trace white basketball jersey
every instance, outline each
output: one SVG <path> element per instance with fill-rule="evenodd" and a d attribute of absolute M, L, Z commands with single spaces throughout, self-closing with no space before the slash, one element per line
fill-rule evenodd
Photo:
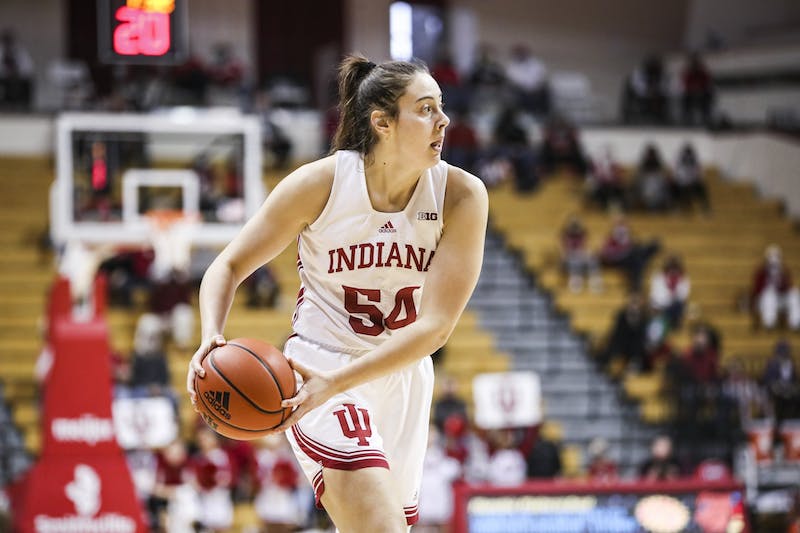
<path fill-rule="evenodd" d="M 336 166 L 330 197 L 319 218 L 301 232 L 298 241 L 298 264 L 301 286 L 293 322 L 294 331 L 300 336 L 330 349 L 355 354 L 370 350 L 385 341 L 394 331 L 414 322 L 418 312 L 427 271 L 442 234 L 444 200 L 448 165 L 443 161 L 422 174 L 404 211 L 391 213 L 379 212 L 374 209 L 368 196 L 362 156 L 356 151 L 339 151 L 336 155 Z"/>

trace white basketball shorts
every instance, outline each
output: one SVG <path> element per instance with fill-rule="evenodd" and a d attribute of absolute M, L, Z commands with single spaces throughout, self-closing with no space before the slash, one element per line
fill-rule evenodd
<path fill-rule="evenodd" d="M 414 524 L 418 519 L 418 498 L 427 441 L 434 378 L 431 357 L 426 357 L 402 370 L 359 386 L 333 397 L 322 405 L 308 413 L 286 433 L 305 475 L 312 484 L 318 507 L 324 490 L 323 467 L 342 470 L 354 470 L 370 467 L 382 467 L 391 470 L 401 500 L 408 524 Z M 349 363 L 356 356 L 329 350 L 297 336 L 292 336 L 283 348 L 286 355 L 314 369 L 325 371 L 333 370 Z"/>

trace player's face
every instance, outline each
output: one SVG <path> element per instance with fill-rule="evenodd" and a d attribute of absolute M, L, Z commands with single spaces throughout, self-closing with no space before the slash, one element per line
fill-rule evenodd
<path fill-rule="evenodd" d="M 428 74 L 418 72 L 398 101 L 398 115 L 395 127 L 397 143 L 402 159 L 413 165 L 418 165 L 422 168 L 428 168 L 438 163 L 441 158 L 445 129 L 450 121 L 443 109 L 441 90 L 435 80 Z"/>

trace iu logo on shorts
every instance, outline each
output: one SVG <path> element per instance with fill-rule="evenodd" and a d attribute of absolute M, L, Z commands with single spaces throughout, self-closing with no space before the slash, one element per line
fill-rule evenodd
<path fill-rule="evenodd" d="M 337 411 L 333 413 L 338 419 L 345 437 L 358 439 L 358 446 L 368 446 L 370 442 L 366 439 L 372 436 L 368 410 L 362 408 L 358 408 L 353 404 L 343 404 L 344 409 Z"/>

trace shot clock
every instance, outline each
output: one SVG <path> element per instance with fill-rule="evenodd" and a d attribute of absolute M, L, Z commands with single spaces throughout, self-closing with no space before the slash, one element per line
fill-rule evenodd
<path fill-rule="evenodd" d="M 98 26 L 98 55 L 101 62 L 113 64 L 123 63 L 138 64 L 179 64 L 187 58 L 187 0 L 97 0 Z"/>

